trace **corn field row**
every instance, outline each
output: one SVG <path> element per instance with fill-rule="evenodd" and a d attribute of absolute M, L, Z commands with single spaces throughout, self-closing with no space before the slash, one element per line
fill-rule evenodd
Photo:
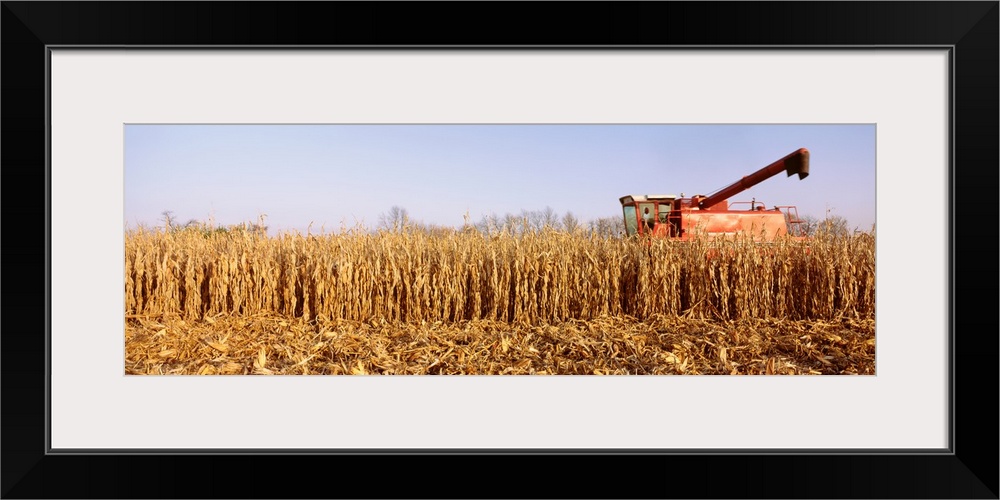
<path fill-rule="evenodd" d="M 191 320 L 218 314 L 276 314 L 308 320 L 451 322 L 481 320 L 534 324 L 624 316 L 641 320 L 661 315 L 706 317 L 727 320 L 750 318 L 806 319 L 873 318 L 875 305 L 875 243 L 873 234 L 817 238 L 805 245 L 788 239 L 761 246 L 743 238 L 685 242 L 618 239 L 550 231 L 520 235 L 462 232 L 446 235 L 390 232 L 271 237 L 249 232 L 203 234 L 195 231 L 168 232 L 141 230 L 127 233 L 125 248 L 125 298 L 127 315 L 175 314 Z"/>

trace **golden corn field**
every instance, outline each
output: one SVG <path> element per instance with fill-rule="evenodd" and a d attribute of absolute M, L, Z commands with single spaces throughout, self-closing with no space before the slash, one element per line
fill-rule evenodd
<path fill-rule="evenodd" d="M 248 231 L 136 231 L 125 234 L 125 365 L 129 374 L 671 374 L 723 374 L 874 373 L 875 235 L 820 236 L 806 244 L 788 239 L 761 245 L 744 238 L 688 241 L 618 239 L 550 231 L 514 235 L 506 233 L 347 232 L 334 235 L 285 235 L 274 237 Z"/>

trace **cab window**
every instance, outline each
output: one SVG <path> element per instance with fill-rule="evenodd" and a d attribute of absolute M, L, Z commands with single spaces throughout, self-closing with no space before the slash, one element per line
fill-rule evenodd
<path fill-rule="evenodd" d="M 627 205 L 623 207 L 626 230 L 627 234 L 631 236 L 635 235 L 637 230 L 636 210 L 634 205 Z"/>
<path fill-rule="evenodd" d="M 652 203 L 638 203 L 639 208 L 640 216 L 642 223 L 646 224 L 650 229 L 654 226 L 656 213 L 656 204 Z"/>
<path fill-rule="evenodd" d="M 663 224 L 667 223 L 670 209 L 670 204 L 662 203 L 657 205 L 659 223 Z"/>

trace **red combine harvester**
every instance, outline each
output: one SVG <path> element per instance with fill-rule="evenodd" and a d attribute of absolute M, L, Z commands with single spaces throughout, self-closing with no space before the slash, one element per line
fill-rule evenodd
<path fill-rule="evenodd" d="M 803 180 L 809 173 L 809 150 L 802 148 L 749 175 L 709 196 L 699 195 L 688 197 L 669 195 L 628 195 L 620 198 L 623 209 L 627 234 L 665 238 L 687 239 L 701 235 L 709 238 L 740 233 L 747 233 L 767 241 L 789 234 L 798 239 L 805 238 L 795 205 L 775 206 L 768 211 L 763 203 L 757 201 L 729 203 L 728 198 L 745 190 L 783 171 L 789 176 L 796 174 Z"/>

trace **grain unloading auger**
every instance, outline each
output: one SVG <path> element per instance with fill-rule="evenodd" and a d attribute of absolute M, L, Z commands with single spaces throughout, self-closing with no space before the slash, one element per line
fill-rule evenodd
<path fill-rule="evenodd" d="M 789 176 L 797 174 L 800 180 L 809 175 L 809 150 L 802 148 L 708 196 L 698 195 L 688 197 L 669 195 L 628 195 L 620 198 L 623 209 L 627 234 L 669 238 L 686 239 L 701 235 L 712 237 L 742 233 L 760 236 L 769 241 L 787 234 L 800 238 L 804 236 L 796 206 L 782 205 L 767 209 L 764 204 L 755 200 L 748 202 L 729 202 L 728 198 L 750 188 L 783 171 Z"/>

